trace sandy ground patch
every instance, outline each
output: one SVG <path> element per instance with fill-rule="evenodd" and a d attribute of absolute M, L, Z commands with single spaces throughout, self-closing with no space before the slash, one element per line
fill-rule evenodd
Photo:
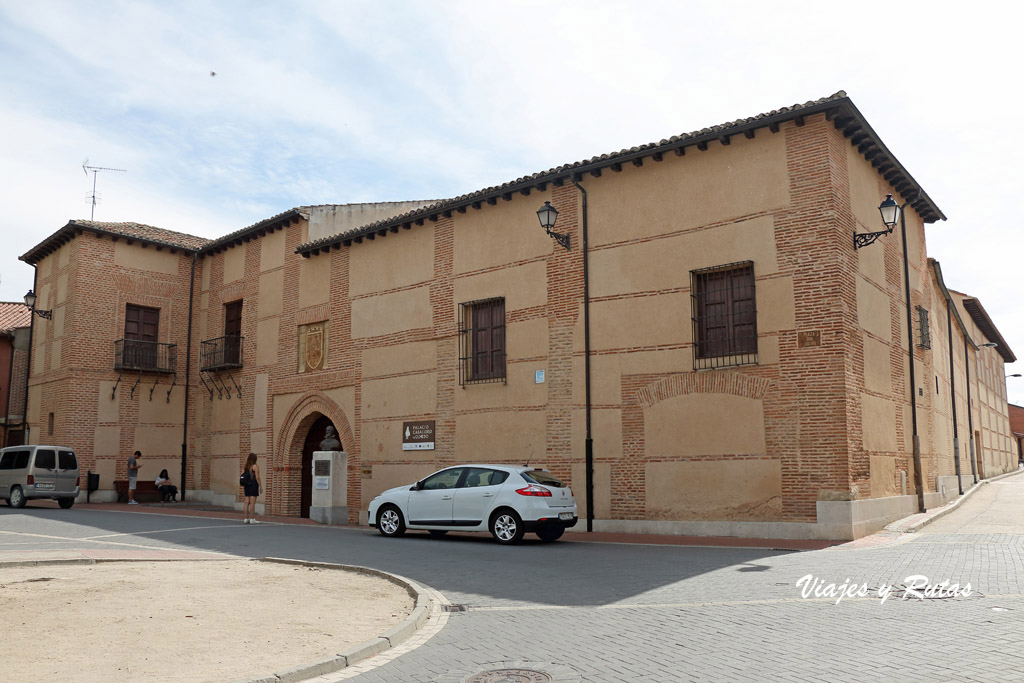
<path fill-rule="evenodd" d="M 54 565 L 0 568 L 0 611 L 4 624 L 0 647 L 1 668 L 23 680 L 128 681 L 232 681 L 261 675 L 333 656 L 339 651 L 371 639 L 404 620 L 415 606 L 405 589 L 382 578 L 345 571 L 244 560 L 207 561 L 113 562 L 88 565 Z"/>

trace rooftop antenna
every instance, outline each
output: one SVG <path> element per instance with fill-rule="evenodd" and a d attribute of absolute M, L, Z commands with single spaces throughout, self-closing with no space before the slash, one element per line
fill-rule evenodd
<path fill-rule="evenodd" d="M 128 172 L 124 169 L 89 166 L 87 157 L 82 164 L 83 171 L 87 176 L 90 171 L 94 174 L 93 185 L 93 189 L 91 194 L 86 196 L 86 201 L 91 204 L 91 209 L 90 220 L 94 219 L 95 207 L 98 203 L 99 197 L 96 191 L 96 184 L 98 172 L 102 170 L 122 172 Z"/>

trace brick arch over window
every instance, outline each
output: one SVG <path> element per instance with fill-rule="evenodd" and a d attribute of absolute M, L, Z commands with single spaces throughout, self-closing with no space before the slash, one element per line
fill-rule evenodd
<path fill-rule="evenodd" d="M 354 434 L 344 410 L 321 392 L 311 391 L 303 395 L 289 410 L 276 440 L 272 462 L 273 478 L 271 482 L 272 500 L 270 514 L 286 516 L 296 516 L 300 514 L 302 450 L 309 429 L 321 415 L 326 416 L 334 424 L 343 448 L 349 455 L 351 466 L 355 448 Z M 349 497 L 359 494 L 350 490 Z M 351 486 L 351 481 L 345 485 Z"/>
<path fill-rule="evenodd" d="M 636 398 L 639 405 L 644 408 L 648 408 L 667 399 L 686 394 L 703 393 L 729 394 L 747 398 L 763 399 L 772 383 L 769 379 L 736 373 L 691 373 L 672 376 L 642 387 L 637 390 Z"/>

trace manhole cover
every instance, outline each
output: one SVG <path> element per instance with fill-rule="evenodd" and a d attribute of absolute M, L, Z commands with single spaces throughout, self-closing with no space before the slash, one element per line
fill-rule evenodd
<path fill-rule="evenodd" d="M 465 683 L 548 683 L 553 680 L 551 676 L 543 672 L 529 669 L 497 669 L 472 675 L 469 678 L 465 679 Z"/>

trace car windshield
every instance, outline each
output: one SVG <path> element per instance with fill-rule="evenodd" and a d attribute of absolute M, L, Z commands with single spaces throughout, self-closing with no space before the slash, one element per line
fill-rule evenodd
<path fill-rule="evenodd" d="M 563 488 L 567 485 L 546 470 L 531 470 L 522 473 L 522 477 L 526 480 L 530 482 L 558 488 Z"/>

